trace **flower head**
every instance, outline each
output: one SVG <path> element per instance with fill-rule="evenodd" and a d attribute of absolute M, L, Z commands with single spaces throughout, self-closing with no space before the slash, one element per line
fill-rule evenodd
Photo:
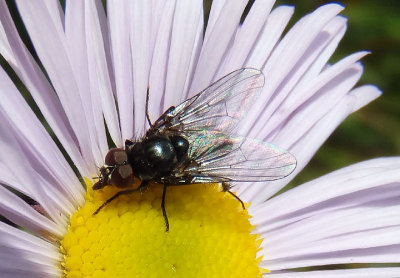
<path fill-rule="evenodd" d="M 273 8 L 274 1 L 256 0 L 243 22 L 239 22 L 248 1 L 214 1 L 204 34 L 203 1 L 108 1 L 105 10 L 100 1 L 67 1 L 64 10 L 58 1 L 16 1 L 17 7 L 41 65 L 39 65 L 20 38 L 5 2 L 0 1 L 0 53 L 28 90 L 44 124 L 38 119 L 4 70 L 0 70 L 0 90 L 3 96 L 0 102 L 0 183 L 0 213 L 11 223 L 0 222 L 0 270 L 5 277 L 161 277 L 319 277 L 323 275 L 365 277 L 399 277 L 399 268 L 328 270 L 292 274 L 293 269 L 314 266 L 355 263 L 399 263 L 399 186 L 399 158 L 377 159 L 357 164 L 330 174 L 274 197 L 308 162 L 319 147 L 343 119 L 380 95 L 380 90 L 371 84 L 354 88 L 364 69 L 359 61 L 367 52 L 357 52 L 330 66 L 328 61 L 346 30 L 346 19 L 339 15 L 343 7 L 337 4 L 325 5 L 301 19 L 283 35 L 284 30 L 293 12 L 293 7 L 283 6 Z M 248 205 L 245 211 L 231 194 L 221 194 L 218 184 L 181 186 L 171 189 L 167 199 L 172 230 L 166 234 L 160 204 L 162 189 L 155 185 L 142 194 L 125 195 L 107 206 L 97 216 L 92 213 L 117 190 L 109 187 L 93 192 L 91 188 L 111 144 L 121 148 L 126 139 L 138 138 L 146 131 L 146 91 L 149 90 L 149 116 L 154 120 L 172 105 L 177 105 L 228 73 L 244 67 L 258 68 L 264 73 L 266 85 L 257 101 L 238 126 L 236 133 L 269 142 L 287 150 L 297 158 L 297 168 L 293 174 L 283 179 L 266 183 L 238 183 L 231 189 Z"/>

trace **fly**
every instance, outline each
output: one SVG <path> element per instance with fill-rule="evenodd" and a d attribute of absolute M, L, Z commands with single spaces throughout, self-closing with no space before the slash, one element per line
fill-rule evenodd
<path fill-rule="evenodd" d="M 148 93 L 146 103 L 146 116 L 150 126 L 142 139 L 137 141 L 126 140 L 124 148 L 115 148 L 110 150 L 105 157 L 105 165 L 100 168 L 99 180 L 92 186 L 95 191 L 107 185 L 112 185 L 122 189 L 103 203 L 94 213 L 94 216 L 106 205 L 120 196 L 144 190 L 153 182 L 163 184 L 163 192 L 161 205 L 167 232 L 169 228 L 169 223 L 165 207 L 165 199 L 167 187 L 171 185 L 185 185 L 195 183 L 221 183 L 224 191 L 229 193 L 239 200 L 245 209 L 243 202 L 230 190 L 232 182 L 256 182 L 276 180 L 287 176 L 296 168 L 296 159 L 292 154 L 273 145 L 256 139 L 233 135 L 234 129 L 260 93 L 264 85 L 264 76 L 260 70 L 245 68 L 235 71 L 223 77 L 204 90 L 177 106 L 173 106 L 166 110 L 155 122 L 151 123 L 148 111 Z M 134 179 L 140 179 L 140 187 L 133 189 L 128 187 L 133 183 Z"/>

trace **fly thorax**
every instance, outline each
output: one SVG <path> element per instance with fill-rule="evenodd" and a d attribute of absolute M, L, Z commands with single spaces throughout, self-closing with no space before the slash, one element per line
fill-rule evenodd
<path fill-rule="evenodd" d="M 167 137 L 161 136 L 152 136 L 145 144 L 145 154 L 149 164 L 153 166 L 155 170 L 157 170 L 160 172 L 169 172 L 177 162 L 176 152 L 172 143 Z"/>

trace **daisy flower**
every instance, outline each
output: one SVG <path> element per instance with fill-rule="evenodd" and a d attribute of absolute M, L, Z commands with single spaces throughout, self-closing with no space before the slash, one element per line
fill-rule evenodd
<path fill-rule="evenodd" d="M 332 65 L 327 62 L 346 31 L 346 18 L 339 15 L 343 7 L 337 4 L 324 5 L 300 20 L 284 33 L 295 8 L 288 6 L 273 7 L 274 1 L 256 0 L 244 20 L 240 20 L 248 1 L 213 1 L 205 32 L 203 0 L 142 1 L 108 1 L 104 8 L 101 1 L 66 1 L 64 8 L 58 1 L 33 1 L 15 0 L 18 11 L 35 51 L 30 53 L 20 37 L 5 1 L 0 1 L 0 53 L 15 74 L 29 92 L 27 99 L 33 100 L 30 107 L 4 69 L 0 69 L 0 150 L 0 214 L 5 218 L 0 224 L 0 269 L 2 277 L 342 277 L 400 277 L 400 267 L 377 267 L 381 263 L 400 263 L 400 171 L 400 158 L 381 158 L 350 166 L 299 186 L 278 196 L 273 196 L 302 170 L 322 143 L 345 118 L 380 95 L 380 90 L 371 84 L 354 88 L 364 69 L 359 61 L 367 52 L 357 52 Z M 93 212 L 118 189 L 108 186 L 93 193 L 92 186 L 110 146 L 122 147 L 125 140 L 139 137 L 147 129 L 145 115 L 146 90 L 150 90 L 149 113 L 152 120 L 172 105 L 176 105 L 207 87 L 214 81 L 234 70 L 247 67 L 259 69 L 265 74 L 265 85 L 257 102 L 238 127 L 239 134 L 264 140 L 291 152 L 297 158 L 297 167 L 293 174 L 283 179 L 266 183 L 237 183 L 233 189 L 246 204 L 246 210 L 229 194 L 223 194 L 218 184 L 194 185 L 170 188 L 166 199 L 171 231 L 166 232 L 160 206 L 162 186 L 153 184 L 147 192 L 120 197 L 93 216 Z M 334 265 L 359 263 L 355 269 L 328 270 Z M 312 266 L 319 266 L 319 271 L 310 271 Z M 379 264 L 367 269 L 370 263 Z"/>

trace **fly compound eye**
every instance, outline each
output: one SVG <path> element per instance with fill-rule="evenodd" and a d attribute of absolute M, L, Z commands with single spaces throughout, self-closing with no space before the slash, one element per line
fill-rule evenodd
<path fill-rule="evenodd" d="M 125 165 L 117 166 L 111 175 L 111 184 L 121 188 L 126 187 L 132 184 L 134 179 L 132 167 L 128 164 Z"/>
<path fill-rule="evenodd" d="M 110 150 L 109 150 L 105 158 L 105 164 L 108 165 L 112 166 L 117 165 L 122 165 L 126 163 L 127 163 L 128 158 L 126 153 L 124 149 L 120 148 L 114 148 Z"/>

